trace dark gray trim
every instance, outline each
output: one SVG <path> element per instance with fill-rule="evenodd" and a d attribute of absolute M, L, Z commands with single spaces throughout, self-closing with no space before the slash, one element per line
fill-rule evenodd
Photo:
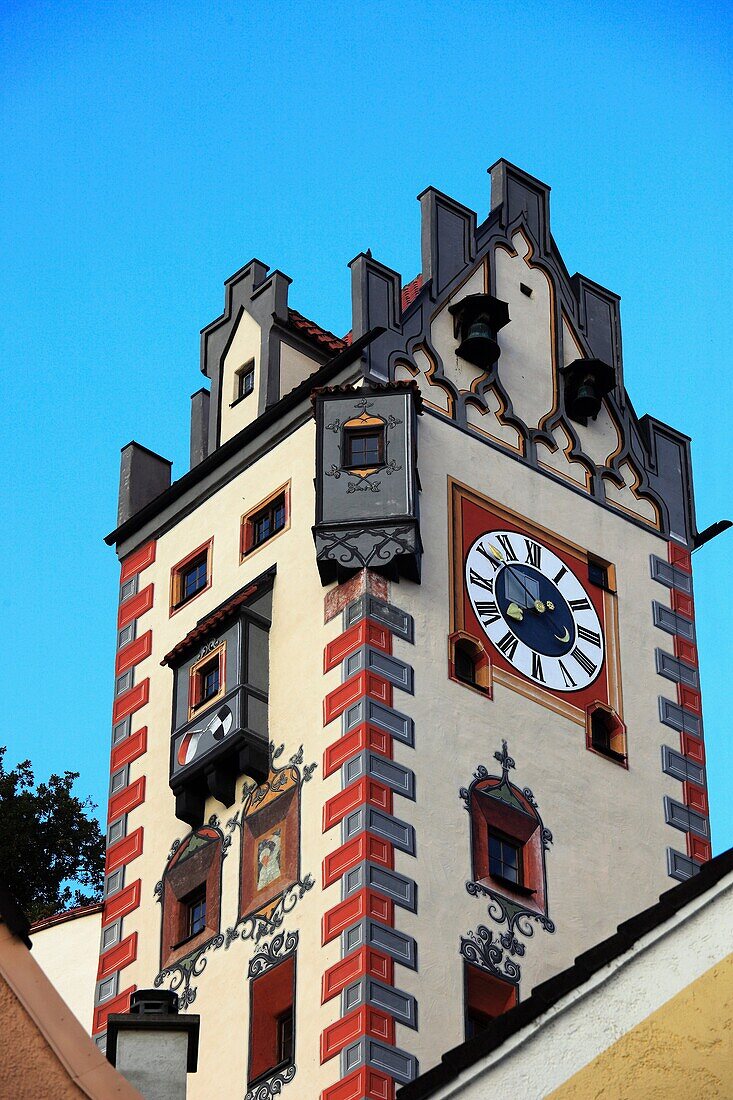
<path fill-rule="evenodd" d="M 370 805 L 365 805 L 343 818 L 341 825 L 343 844 L 363 831 L 368 831 L 387 840 L 396 848 L 410 855 L 415 855 L 415 831 L 413 826 L 390 814 L 385 813 Z"/>
<path fill-rule="evenodd" d="M 366 1064 L 392 1077 L 399 1082 L 410 1082 L 416 1077 L 419 1070 L 417 1058 L 395 1046 L 388 1045 L 367 1036 L 342 1050 L 340 1060 L 341 1077 L 345 1077 L 358 1067 Z"/>
<path fill-rule="evenodd" d="M 121 839 L 126 835 L 127 815 L 123 814 L 108 825 L 106 843 L 108 847 L 117 841 Z"/>
<path fill-rule="evenodd" d="M 365 977 L 346 988 L 341 994 L 341 1013 L 343 1017 L 354 1009 L 364 1004 L 371 1005 L 393 1016 L 396 1021 L 412 1029 L 417 1031 L 417 1002 L 414 996 L 371 977 Z"/>
<path fill-rule="evenodd" d="M 370 698 L 364 698 L 359 700 L 342 713 L 342 733 L 347 733 L 356 726 L 366 721 L 376 725 L 399 741 L 414 748 L 414 723 L 413 719 L 393 708 L 384 705 Z"/>
<path fill-rule="evenodd" d="M 665 819 L 668 824 L 682 831 L 694 833 L 706 839 L 710 840 L 710 832 L 709 819 L 668 796 L 664 796 L 664 803 Z"/>
<path fill-rule="evenodd" d="M 366 593 L 347 605 L 343 612 L 343 630 L 345 631 L 364 617 L 369 617 L 378 623 L 387 627 L 396 635 L 412 645 L 414 641 L 414 619 L 410 614 L 393 605 L 381 600 L 370 593 Z"/>
<path fill-rule="evenodd" d="M 665 698 L 660 696 L 658 700 L 659 706 L 660 722 L 680 732 L 688 733 L 699 738 L 703 737 L 702 719 L 685 708 Z"/>
<path fill-rule="evenodd" d="M 699 785 L 705 786 L 705 772 L 703 767 L 666 745 L 662 745 L 661 749 L 662 757 L 662 768 L 665 773 L 681 781 L 689 780 Z"/>
<path fill-rule="evenodd" d="M 342 900 L 355 892 L 364 888 L 374 889 L 391 899 L 395 904 L 412 912 L 417 912 L 417 885 L 412 879 L 366 860 L 347 871 L 342 877 Z"/>
<path fill-rule="evenodd" d="M 112 745 L 114 746 L 129 737 L 131 730 L 131 716 L 128 716 L 113 727 L 112 734 Z"/>
<path fill-rule="evenodd" d="M 122 603 L 133 595 L 137 594 L 139 586 L 139 573 L 137 573 L 120 587 L 119 602 Z"/>
<path fill-rule="evenodd" d="M 398 688 L 410 694 L 414 694 L 414 673 L 412 667 L 401 660 L 369 645 L 365 645 L 360 647 L 347 656 L 342 663 L 342 680 L 346 680 L 363 670 L 375 672 Z"/>
<path fill-rule="evenodd" d="M 692 580 L 691 575 L 682 570 L 656 555 L 652 554 L 650 558 L 651 574 L 652 578 L 668 587 L 677 589 L 687 594 L 692 594 Z"/>
<path fill-rule="evenodd" d="M 365 918 L 344 931 L 341 936 L 341 958 L 363 946 L 372 946 L 388 954 L 397 962 L 413 970 L 417 970 L 417 944 L 414 938 L 408 935 L 372 919 Z"/>
<path fill-rule="evenodd" d="M 672 848 L 667 848 L 667 871 L 669 876 L 680 882 L 685 882 L 700 872 L 700 865 L 685 854 L 679 852 Z"/>
<path fill-rule="evenodd" d="M 363 750 L 342 765 L 342 788 L 346 787 L 364 775 L 368 775 L 389 787 L 393 791 L 415 801 L 415 775 L 413 771 L 397 762 L 371 750 Z"/>
<path fill-rule="evenodd" d="M 677 683 L 680 683 L 699 691 L 699 675 L 697 669 L 693 666 L 682 660 L 658 648 L 655 651 L 655 660 L 657 673 Z"/>
<path fill-rule="evenodd" d="M 694 623 L 684 616 L 669 609 L 657 601 L 653 601 L 652 605 L 654 625 L 670 634 L 679 636 L 689 641 L 695 641 L 695 630 Z"/>

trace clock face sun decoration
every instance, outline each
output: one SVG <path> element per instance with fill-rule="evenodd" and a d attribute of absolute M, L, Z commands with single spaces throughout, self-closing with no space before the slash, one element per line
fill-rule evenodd
<path fill-rule="evenodd" d="M 490 530 L 476 538 L 469 548 L 465 560 L 465 578 L 466 590 L 477 619 L 490 642 L 517 671 L 538 685 L 559 692 L 576 692 L 587 688 L 599 676 L 605 657 L 603 629 L 589 595 L 572 569 L 542 542 L 513 530 Z"/>

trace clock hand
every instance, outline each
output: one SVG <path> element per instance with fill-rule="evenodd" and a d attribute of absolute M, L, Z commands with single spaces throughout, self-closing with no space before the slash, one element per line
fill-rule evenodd
<path fill-rule="evenodd" d="M 557 626 L 551 613 L 555 610 L 554 604 L 549 600 L 545 602 L 538 599 L 534 599 L 532 594 L 524 583 L 521 576 L 505 558 L 501 552 L 489 542 L 489 550 L 510 572 L 529 598 L 532 608 L 539 614 L 547 614 L 548 621 L 551 626 Z M 523 618 L 522 611 L 515 603 L 511 603 L 506 613 L 519 622 Z M 558 641 L 565 642 L 569 641 L 570 635 L 566 626 L 562 635 L 553 634 Z"/>

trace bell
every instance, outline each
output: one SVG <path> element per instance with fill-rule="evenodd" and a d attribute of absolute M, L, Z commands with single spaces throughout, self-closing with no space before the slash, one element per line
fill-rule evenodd
<path fill-rule="evenodd" d="M 479 316 L 470 324 L 466 335 L 457 349 L 457 355 L 476 366 L 486 370 L 498 360 L 500 353 L 499 345 L 493 337 L 491 329 L 485 316 Z"/>
<path fill-rule="evenodd" d="M 587 375 L 581 382 L 572 400 L 572 406 L 569 413 L 573 418 L 580 417 L 587 419 L 595 418 L 601 409 L 602 398 L 592 375 Z"/>

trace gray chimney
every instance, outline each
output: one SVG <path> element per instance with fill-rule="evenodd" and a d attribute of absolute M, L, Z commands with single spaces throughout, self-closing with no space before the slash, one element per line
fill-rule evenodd
<path fill-rule="evenodd" d="M 178 995 L 166 990 L 138 990 L 132 994 L 129 1014 L 110 1014 L 108 1021 L 106 1057 L 111 1063 L 140 1093 L 147 1100 L 185 1100 L 187 1087 L 187 1074 L 197 1070 L 200 1015 L 178 1015 Z"/>

